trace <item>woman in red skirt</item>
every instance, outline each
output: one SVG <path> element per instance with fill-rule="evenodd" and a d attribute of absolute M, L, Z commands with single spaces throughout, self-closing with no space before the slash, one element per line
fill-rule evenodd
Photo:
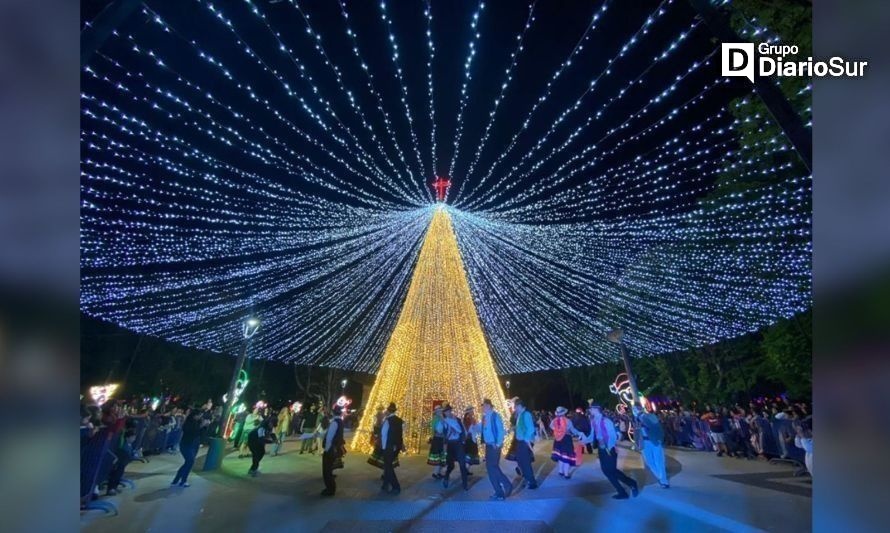
<path fill-rule="evenodd" d="M 567 479 L 571 479 L 571 469 L 579 464 L 576 457 L 572 435 L 580 435 L 573 425 L 571 421 L 566 417 L 567 409 L 561 406 L 556 409 L 556 415 L 550 425 L 553 435 L 554 443 L 551 458 L 553 461 L 557 462 L 559 475 Z"/>

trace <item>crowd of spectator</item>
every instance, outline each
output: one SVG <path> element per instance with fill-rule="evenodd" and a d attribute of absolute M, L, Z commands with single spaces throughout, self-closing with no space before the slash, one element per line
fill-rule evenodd
<path fill-rule="evenodd" d="M 102 497 L 115 495 L 126 480 L 124 476 L 127 465 L 133 461 L 148 462 L 153 455 L 182 453 L 184 464 L 177 474 L 176 485 L 188 486 L 187 478 L 201 446 L 206 446 L 212 437 L 227 436 L 228 444 L 243 455 L 252 455 L 258 465 L 259 446 L 250 446 L 249 434 L 258 427 L 267 427 L 274 443 L 273 455 L 280 453 L 284 439 L 294 436 L 302 441 L 300 453 L 316 454 L 319 442 L 331 419 L 331 409 L 318 402 L 294 413 L 292 403 L 284 403 L 274 409 L 263 402 L 235 416 L 228 435 L 224 435 L 227 421 L 222 418 L 223 406 L 208 401 L 201 405 L 189 405 L 175 396 L 162 399 L 140 398 L 112 399 L 100 406 L 81 403 L 81 501 L 83 507 Z M 359 413 L 353 411 L 344 418 L 346 428 L 357 426 Z M 252 476 L 257 470 L 252 467 Z"/>

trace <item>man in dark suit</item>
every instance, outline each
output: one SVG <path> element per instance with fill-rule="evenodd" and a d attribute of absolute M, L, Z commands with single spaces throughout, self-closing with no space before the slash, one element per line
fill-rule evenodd
<path fill-rule="evenodd" d="M 330 421 L 323 440 L 322 470 L 325 489 L 320 493 L 324 496 L 334 496 L 336 489 L 336 485 L 333 472 L 336 460 L 343 457 L 344 448 L 342 409 L 338 406 L 333 409 L 333 417 Z"/>
<path fill-rule="evenodd" d="M 381 440 L 381 448 L 383 455 L 383 484 L 381 489 L 392 494 L 399 494 L 401 489 L 393 465 L 399 453 L 404 450 L 403 433 L 403 423 L 402 419 L 395 415 L 397 408 L 395 403 L 391 402 L 388 407 L 381 428 L 380 436 Z"/>

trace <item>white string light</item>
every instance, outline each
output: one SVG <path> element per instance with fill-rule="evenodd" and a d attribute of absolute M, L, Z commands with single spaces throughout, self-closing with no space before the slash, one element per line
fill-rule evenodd
<path fill-rule="evenodd" d="M 425 236 L 438 206 L 449 212 L 477 311 L 499 372 L 514 373 L 598 363 L 615 359 L 602 333 L 621 325 L 634 356 L 651 356 L 742 335 L 810 307 L 811 180 L 769 115 L 756 111 L 750 89 L 718 75 L 711 43 L 690 7 L 664 0 L 628 35 L 614 35 L 604 67 L 590 74 L 577 67 L 608 10 L 621 17 L 623 6 L 606 0 L 594 10 L 582 34 L 536 98 L 524 100 L 518 74 L 536 66 L 524 54 L 539 38 L 536 3 L 522 4 L 524 25 L 505 29 L 510 42 L 497 44 L 495 31 L 481 40 L 480 19 L 506 21 L 480 0 L 456 14 L 470 22 L 470 33 L 434 35 L 431 2 L 412 15 L 426 42 L 407 55 L 386 0 L 370 7 L 372 16 L 351 14 L 344 0 L 325 18 L 314 4 L 292 0 L 280 7 L 290 18 L 255 0 L 220 5 L 198 0 L 165 13 L 169 6 L 146 7 L 116 30 L 81 73 L 81 309 L 88 315 L 192 347 L 226 353 L 238 350 L 244 316 L 258 316 L 264 327 L 251 346 L 254 357 L 375 372 L 399 315 Z M 452 205 L 435 204 L 428 184 L 437 171 L 442 101 L 457 102 L 448 173 L 458 186 Z M 508 54 L 493 76 L 492 104 L 476 116 L 478 73 Z M 416 100 L 402 67 L 424 70 L 426 99 Z M 460 81 L 439 79 L 434 67 L 451 59 L 464 62 Z M 392 80 L 370 65 L 375 46 L 394 70 Z M 508 96 L 519 121 L 518 131 L 501 128 Z M 429 158 L 424 162 L 417 132 L 429 117 Z M 472 157 L 460 162 L 472 131 L 480 132 Z M 809 101 L 813 87 L 794 87 L 796 103 Z M 746 31 L 776 40 L 752 18 Z M 574 88 L 565 104 L 553 106 L 558 90 Z M 652 31 L 657 21 L 676 23 L 678 30 Z M 190 20 L 207 31 L 191 37 Z"/>

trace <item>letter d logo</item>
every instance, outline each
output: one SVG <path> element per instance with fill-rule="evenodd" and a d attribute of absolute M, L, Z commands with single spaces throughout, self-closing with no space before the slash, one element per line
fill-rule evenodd
<path fill-rule="evenodd" d="M 722 43 L 721 48 L 721 64 L 723 76 L 745 76 L 754 84 L 754 67 L 755 63 L 754 52 L 754 43 Z"/>

